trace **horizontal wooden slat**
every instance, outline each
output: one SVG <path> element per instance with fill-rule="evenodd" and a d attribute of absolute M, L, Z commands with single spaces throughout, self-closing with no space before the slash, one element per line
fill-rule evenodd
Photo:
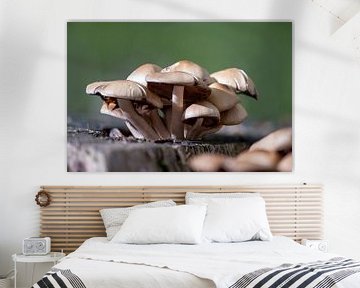
<path fill-rule="evenodd" d="M 104 230 L 104 226 L 102 225 L 77 225 L 69 223 L 65 223 L 61 225 L 57 225 L 49 224 L 51 225 L 41 224 L 41 230 L 45 231 L 46 230 L 50 231 L 53 230 L 62 230 L 67 231 L 76 230 L 90 231 L 92 230 L 95 231 L 103 232 Z"/>
<path fill-rule="evenodd" d="M 56 233 L 64 233 L 64 235 L 68 235 L 67 234 L 71 235 L 71 233 L 94 233 L 103 233 L 101 234 L 105 235 L 105 233 L 104 229 L 86 229 L 80 230 L 72 229 L 68 229 L 61 227 L 57 227 L 59 228 L 50 229 L 44 228 L 40 229 L 41 233 L 44 237 L 47 236 L 51 237 L 53 235 Z"/>
<path fill-rule="evenodd" d="M 49 193 L 51 197 L 51 204 L 47 207 L 41 208 L 40 235 L 52 237 L 52 247 L 55 252 L 62 249 L 66 252 L 71 252 L 87 239 L 93 237 L 105 236 L 105 229 L 99 211 L 104 208 L 127 207 L 154 201 L 172 199 L 178 204 L 183 204 L 186 192 L 220 193 L 253 192 L 260 193 L 265 200 L 267 207 L 267 213 L 271 229 L 274 235 L 284 235 L 298 241 L 304 238 L 318 239 L 322 238 L 322 223 L 323 219 L 322 204 L 322 186 L 313 184 L 291 184 L 287 185 L 267 185 L 217 186 L 146 186 L 142 187 L 134 186 L 42 186 L 41 188 Z"/>

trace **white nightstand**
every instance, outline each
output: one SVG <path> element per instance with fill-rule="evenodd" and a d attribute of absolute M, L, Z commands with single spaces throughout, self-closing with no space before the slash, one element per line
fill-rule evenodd
<path fill-rule="evenodd" d="M 31 276 L 31 285 L 33 285 L 34 267 L 35 264 L 36 266 L 36 263 L 44 263 L 48 262 L 51 263 L 51 262 L 55 265 L 61 258 L 65 257 L 65 253 L 55 252 L 50 252 L 49 254 L 36 256 L 29 256 L 21 254 L 16 254 L 12 255 L 12 258 L 14 262 L 15 277 L 14 278 L 14 288 L 18 287 L 17 286 L 17 263 L 33 263 L 32 271 Z"/>

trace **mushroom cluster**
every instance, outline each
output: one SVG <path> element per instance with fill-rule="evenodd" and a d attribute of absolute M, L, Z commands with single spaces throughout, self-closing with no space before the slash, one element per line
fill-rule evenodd
<path fill-rule="evenodd" d="M 241 153 L 235 157 L 230 157 L 220 154 L 203 154 L 192 157 L 189 161 L 189 166 L 193 171 L 204 172 L 215 172 L 219 171 L 236 172 L 274 171 L 284 172 L 288 172 L 292 171 L 292 128 L 283 128 L 273 132 L 251 145 L 249 149 Z"/>
<path fill-rule="evenodd" d="M 208 71 L 199 65 L 188 60 L 183 60 L 163 69 L 155 64 L 145 64 L 139 67 L 130 74 L 126 80 L 102 81 L 89 84 L 86 89 L 87 94 L 100 96 L 103 102 L 100 112 L 124 120 L 131 134 L 136 138 L 149 140 L 170 139 L 178 140 L 187 139 L 201 139 L 204 135 L 217 132 L 224 125 L 238 125 L 248 116 L 246 110 L 239 102 L 237 95 L 241 93 L 256 99 L 258 94 L 253 81 L 243 70 L 236 68 L 231 68 L 219 71 L 210 75 Z"/>

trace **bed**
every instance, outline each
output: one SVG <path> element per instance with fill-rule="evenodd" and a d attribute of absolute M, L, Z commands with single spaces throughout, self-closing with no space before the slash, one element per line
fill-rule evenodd
<path fill-rule="evenodd" d="M 251 287 L 257 288 L 294 287 L 320 288 L 331 287 L 360 287 L 360 263 L 354 260 L 310 249 L 298 243 L 301 238 L 320 239 L 322 234 L 322 207 L 321 187 L 316 185 L 293 185 L 289 186 L 277 186 L 207 187 L 181 187 L 163 189 L 152 187 L 133 188 L 140 192 L 128 192 L 131 188 L 73 187 L 43 187 L 52 197 L 52 204 L 42 209 L 41 219 L 42 231 L 52 231 L 51 236 L 58 235 L 56 231 L 61 230 L 62 235 L 54 238 L 53 250 L 61 247 L 71 253 L 55 266 L 38 282 L 32 287 L 123 287 L 160 287 L 216 287 L 220 288 Z M 88 237 L 81 245 L 77 242 L 82 229 L 84 236 L 88 236 L 92 230 L 97 231 L 96 217 L 90 218 L 79 227 L 80 215 L 73 221 L 75 213 L 87 213 L 103 207 L 128 207 L 130 200 L 143 199 L 138 203 L 145 203 L 153 200 L 172 199 L 181 204 L 187 191 L 222 193 L 260 192 L 261 196 L 265 199 L 270 226 L 274 236 L 270 241 L 253 240 L 234 243 L 224 243 L 202 242 L 196 245 L 174 244 L 155 244 L 147 245 L 114 243 L 105 237 Z M 61 210 L 63 217 L 69 220 L 56 218 Z M 102 195 L 100 203 L 93 200 Z M 116 200 L 120 202 L 104 205 Z M 52 224 L 49 217 L 55 217 Z M 104 226 L 101 233 L 105 236 Z"/>
<path fill-rule="evenodd" d="M 68 287 L 105 287 L 140 288 L 157 287 L 161 288 L 170 287 L 176 288 L 191 287 L 207 288 L 214 287 L 226 288 L 231 287 L 291 287 L 289 286 L 271 286 L 282 276 L 287 275 L 286 280 L 293 279 L 306 269 L 317 269 L 321 274 L 321 267 L 329 270 L 334 266 L 339 272 L 328 277 L 323 277 L 319 274 L 311 283 L 312 286 L 301 286 L 315 274 L 304 275 L 295 281 L 292 287 L 360 287 L 360 263 L 329 254 L 310 249 L 295 242 L 287 237 L 277 236 L 271 242 L 253 241 L 238 243 L 209 243 L 197 245 L 175 245 L 171 244 L 143 245 L 111 244 L 105 237 L 90 238 L 73 253 L 69 255 L 53 268 L 56 272 L 69 270 L 74 274 L 66 277 L 61 277 Z M 245 281 L 246 277 L 257 271 L 265 274 L 258 279 L 264 279 L 268 274 L 268 269 L 273 273 L 275 267 L 281 271 L 266 281 L 265 286 L 256 286 L 250 282 Z M 42 281 L 33 287 L 50 287 Z M 68 284 L 64 279 L 73 279 L 79 277 L 77 281 Z M 50 277 L 50 282 L 56 287 L 57 280 Z M 292 264 L 298 265 L 304 262 L 304 266 L 292 268 Z"/>

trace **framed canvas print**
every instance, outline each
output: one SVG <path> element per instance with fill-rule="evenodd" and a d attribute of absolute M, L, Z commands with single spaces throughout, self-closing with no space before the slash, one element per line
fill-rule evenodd
<path fill-rule="evenodd" d="M 238 22 L 67 22 L 67 171 L 72 172 L 289 172 L 293 169 L 292 144 L 292 22 Z"/>

